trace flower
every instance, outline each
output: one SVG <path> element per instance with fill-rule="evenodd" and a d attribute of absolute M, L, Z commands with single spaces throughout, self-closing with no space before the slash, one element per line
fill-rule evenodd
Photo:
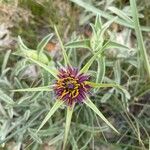
<path fill-rule="evenodd" d="M 67 104 L 71 106 L 72 104 L 77 102 L 80 103 L 84 101 L 86 97 L 86 95 L 89 91 L 91 87 L 87 82 L 89 80 L 89 76 L 79 72 L 77 68 L 74 68 L 69 66 L 69 67 L 64 68 L 60 69 L 59 70 L 58 74 L 58 78 L 55 83 L 54 88 L 55 93 L 58 98 L 59 99 L 65 101 Z"/>

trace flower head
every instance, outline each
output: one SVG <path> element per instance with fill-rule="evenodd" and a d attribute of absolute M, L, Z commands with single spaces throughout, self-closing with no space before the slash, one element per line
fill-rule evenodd
<path fill-rule="evenodd" d="M 72 105 L 74 102 L 78 102 L 81 103 L 85 99 L 86 95 L 89 91 L 91 87 L 85 82 L 89 80 L 89 76 L 84 74 L 79 73 L 78 69 L 70 67 L 68 67 L 66 68 L 60 69 L 58 75 L 58 79 L 56 81 L 54 88 L 54 90 L 56 94 L 59 99 L 65 101 L 68 105 Z"/>

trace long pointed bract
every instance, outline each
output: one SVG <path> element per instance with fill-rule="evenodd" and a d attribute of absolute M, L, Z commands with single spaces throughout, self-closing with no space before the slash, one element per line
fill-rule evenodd
<path fill-rule="evenodd" d="M 20 89 L 12 90 L 10 91 L 17 92 L 35 92 L 33 91 L 37 92 L 36 91 L 42 92 L 40 91 L 53 91 L 52 87 L 51 89 L 50 86 L 44 86 L 42 87 L 36 87 L 30 88 Z"/>
<path fill-rule="evenodd" d="M 86 73 L 89 69 L 92 64 L 97 57 L 98 56 L 103 52 L 106 47 L 107 49 L 107 45 L 108 46 L 110 41 L 107 41 L 100 50 L 97 51 L 89 60 L 80 71 L 80 73 Z"/>
<path fill-rule="evenodd" d="M 54 26 L 55 31 L 59 41 L 61 48 L 62 48 L 62 52 L 64 60 L 66 66 L 70 65 L 69 58 L 68 57 L 65 49 L 61 39 L 56 26 Z"/>
<path fill-rule="evenodd" d="M 51 117 L 55 112 L 63 103 L 63 101 L 59 100 L 57 100 L 51 109 L 42 122 L 40 126 L 36 132 L 37 133 L 45 124 Z"/>
<path fill-rule="evenodd" d="M 74 104 L 70 107 L 69 105 L 67 108 L 67 114 L 66 118 L 65 131 L 64 137 L 63 150 L 65 150 L 65 148 L 67 141 L 68 136 L 70 127 L 72 115 L 74 109 L 74 105 L 76 104 Z"/>
<path fill-rule="evenodd" d="M 45 70 L 47 71 L 53 76 L 57 79 L 58 79 L 57 74 L 57 72 L 52 68 L 51 68 L 48 66 L 42 63 L 31 58 L 27 58 L 30 60 L 35 63 L 41 67 Z"/>
<path fill-rule="evenodd" d="M 84 101 L 84 103 L 94 111 L 105 123 L 117 133 L 119 134 L 119 133 L 113 126 L 105 117 L 94 104 L 87 96 L 87 100 Z"/>

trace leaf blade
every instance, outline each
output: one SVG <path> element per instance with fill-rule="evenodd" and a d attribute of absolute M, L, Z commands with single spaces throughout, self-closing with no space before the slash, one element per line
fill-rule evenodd
<path fill-rule="evenodd" d="M 139 60 L 141 59 L 143 60 L 139 62 L 144 62 L 144 64 L 142 63 L 143 64 L 139 63 L 143 66 L 139 66 L 142 67 L 141 70 L 143 69 L 144 66 L 146 72 L 147 72 L 149 80 L 150 80 L 150 65 L 148 57 L 144 43 L 142 34 L 140 26 L 139 19 L 137 14 L 138 14 L 136 3 L 136 1 L 134 0 L 130 0 L 130 4 L 132 12 L 132 15 L 134 23 L 135 30 L 136 36 L 138 43 L 139 51 L 141 56 L 138 57 L 140 57 Z"/>
<path fill-rule="evenodd" d="M 109 14 L 105 11 L 103 11 L 89 4 L 88 3 L 81 0 L 69 0 L 75 3 L 81 7 L 82 7 L 88 11 L 94 13 L 94 14 L 102 16 L 104 18 L 109 20 L 113 18 L 115 16 L 113 16 Z M 134 25 L 133 24 L 129 24 L 129 23 L 119 18 L 116 20 L 115 21 L 115 22 L 121 25 L 134 29 Z M 145 31 L 149 32 L 150 30 L 150 28 L 148 27 L 142 26 L 142 28 L 140 28 L 144 31 Z"/>
<path fill-rule="evenodd" d="M 111 6 L 109 7 L 108 8 L 108 9 L 117 15 L 125 21 L 126 21 L 130 24 L 133 24 L 133 20 L 128 16 L 127 17 L 126 13 L 122 11 L 115 7 Z"/>
<path fill-rule="evenodd" d="M 40 55 L 44 49 L 47 44 L 53 36 L 52 32 L 51 34 L 49 34 L 42 39 L 38 45 L 37 48 L 38 55 Z"/>
<path fill-rule="evenodd" d="M 88 39 L 84 39 L 82 40 L 78 40 L 69 42 L 64 46 L 67 48 L 85 48 L 90 49 L 90 40 Z"/>
<path fill-rule="evenodd" d="M 0 95 L 0 100 L 2 100 L 7 103 L 11 105 L 15 104 L 15 103 L 11 97 L 10 97 L 1 90 L 0 89 L 0 93 L 1 97 Z"/>

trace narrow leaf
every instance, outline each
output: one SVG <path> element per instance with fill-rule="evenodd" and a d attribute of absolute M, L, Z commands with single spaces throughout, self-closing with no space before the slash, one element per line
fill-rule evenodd
<path fill-rule="evenodd" d="M 130 93 L 124 88 L 120 86 L 119 87 L 118 89 L 121 90 L 121 91 L 125 96 L 127 99 L 130 99 L 131 97 Z"/>
<path fill-rule="evenodd" d="M 103 56 L 98 58 L 97 57 L 97 62 L 98 64 L 97 69 L 96 82 L 97 83 L 102 83 L 103 79 L 105 75 L 105 57 Z M 100 89 L 98 88 L 93 91 L 96 92 Z"/>
<path fill-rule="evenodd" d="M 24 49 L 28 49 L 28 47 L 26 47 L 26 46 L 23 42 L 20 36 L 18 36 L 18 40 L 19 46 L 23 48 Z"/>
<path fill-rule="evenodd" d="M 11 50 L 10 50 L 6 52 L 3 62 L 1 71 L 3 74 L 4 69 L 5 70 L 8 60 L 9 57 L 11 53 Z"/>
<path fill-rule="evenodd" d="M 150 81 L 150 65 L 148 57 L 144 43 L 142 34 L 139 21 L 137 8 L 136 3 L 136 1 L 134 0 L 130 0 L 130 2 L 132 13 L 134 24 L 136 35 L 137 41 L 138 41 L 138 45 L 140 53 L 140 59 L 139 57 L 140 62 L 143 62 L 141 68 L 141 70 L 143 70 L 143 66 L 144 67 L 147 73 L 149 79 Z"/>
<path fill-rule="evenodd" d="M 33 141 L 34 139 L 37 143 L 42 144 L 42 141 L 40 137 L 38 137 L 38 135 L 34 132 L 31 131 L 33 130 L 28 129 L 29 134 L 33 139 Z"/>
<path fill-rule="evenodd" d="M 97 74 L 96 83 L 101 83 L 102 82 L 105 75 L 105 57 L 99 57 L 97 61 L 98 61 L 98 65 Z"/>
<path fill-rule="evenodd" d="M 105 11 L 103 11 L 95 7 L 88 3 L 81 0 L 69 0 L 84 8 L 88 11 L 92 12 L 97 15 L 99 15 L 103 17 L 104 17 L 104 18 L 109 20 L 113 18 L 114 16 L 109 14 Z M 132 28 L 133 29 L 134 29 L 134 25 L 127 22 L 122 19 L 119 18 L 115 20 L 115 22 L 121 25 Z M 149 27 L 142 27 L 141 29 L 144 31 L 148 31 L 149 33 L 150 29 Z"/>
<path fill-rule="evenodd" d="M 127 14 L 117 8 L 112 6 L 108 8 L 108 9 L 114 13 L 122 19 L 130 24 L 133 24 L 133 20 L 129 17 L 126 15 Z"/>
<path fill-rule="evenodd" d="M 51 34 L 49 34 L 42 39 L 40 43 L 39 43 L 37 47 L 38 53 L 40 55 L 49 41 L 53 36 L 52 32 Z"/>
<path fill-rule="evenodd" d="M 48 145 L 53 145 L 57 143 L 58 142 L 63 139 L 63 132 L 60 133 L 60 134 L 56 136 L 48 142 Z"/>
<path fill-rule="evenodd" d="M 122 49 L 126 49 L 130 50 L 130 48 L 122 44 L 112 41 L 111 40 L 107 46 L 107 48 L 112 48 L 110 49 L 115 48 Z"/>
<path fill-rule="evenodd" d="M 85 48 L 90 49 L 90 40 L 88 39 L 83 39 L 85 40 L 80 40 L 69 42 L 67 43 L 65 47 L 68 48 Z"/>
<path fill-rule="evenodd" d="M 7 103 L 12 105 L 13 104 L 15 103 L 11 97 L 10 97 L 1 90 L 0 91 L 0 100 L 2 100 Z"/>
<path fill-rule="evenodd" d="M 102 28 L 102 23 L 101 16 L 99 15 L 96 16 L 95 25 L 95 29 L 98 30 Z"/>
<path fill-rule="evenodd" d="M 105 123 L 117 133 L 119 134 L 119 133 L 113 126 L 105 117 L 94 104 L 87 96 L 87 100 L 84 101 L 84 103 L 94 111 Z"/>
<path fill-rule="evenodd" d="M 108 21 L 104 24 L 102 26 L 101 32 L 101 36 L 103 36 L 105 32 L 109 27 L 118 17 L 113 17 L 112 19 Z"/>
<path fill-rule="evenodd" d="M 55 112 L 63 103 L 63 101 L 59 100 L 57 100 L 51 109 L 42 122 L 40 126 L 36 132 L 37 133 L 45 124 L 51 117 Z"/>

